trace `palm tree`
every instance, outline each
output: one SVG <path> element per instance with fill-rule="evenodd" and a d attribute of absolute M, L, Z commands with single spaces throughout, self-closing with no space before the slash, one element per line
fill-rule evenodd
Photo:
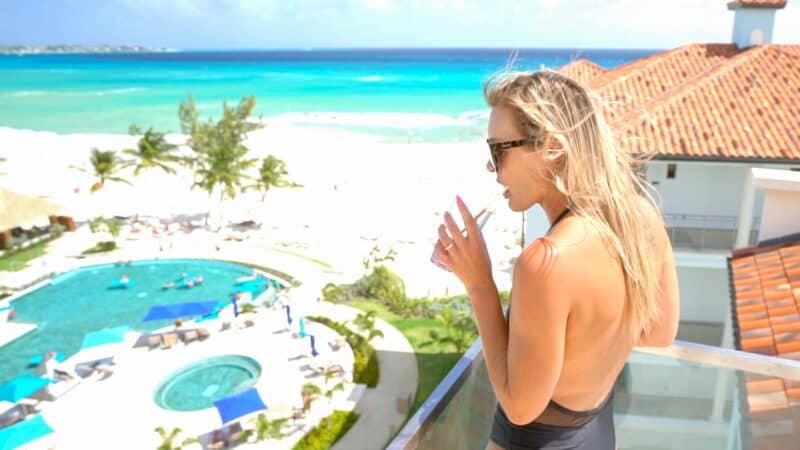
<path fill-rule="evenodd" d="M 166 141 L 165 137 L 165 133 L 155 131 L 152 127 L 148 128 L 143 134 L 140 127 L 136 125 L 131 125 L 128 132 L 132 135 L 142 135 L 139 140 L 135 149 L 126 149 L 122 150 L 123 153 L 134 158 L 127 162 L 127 166 L 134 166 L 134 176 L 138 176 L 140 171 L 152 168 L 158 168 L 169 174 L 175 174 L 175 170 L 170 164 L 183 161 L 176 153 L 178 149 L 178 145 L 172 144 Z"/>
<path fill-rule="evenodd" d="M 190 94 L 186 101 L 181 104 L 179 110 L 182 131 L 190 136 L 187 144 L 195 153 L 195 157 L 185 161 L 195 172 L 195 180 L 192 187 L 199 187 L 211 196 L 216 188 L 220 190 L 220 202 L 226 198 L 233 199 L 242 189 L 244 180 L 248 178 L 246 171 L 255 165 L 258 160 L 246 158 L 249 150 L 244 144 L 247 133 L 263 126 L 248 120 L 255 106 L 256 100 L 253 96 L 243 98 L 236 107 L 229 107 L 226 101 L 223 105 L 223 118 L 216 122 L 211 121 L 200 122 L 193 98 Z"/>
<path fill-rule="evenodd" d="M 440 345 L 453 345 L 458 353 L 462 353 L 466 350 L 477 335 L 477 327 L 471 317 L 463 311 L 455 313 L 452 307 L 448 306 L 443 308 L 442 312 L 436 315 L 435 319 L 441 323 L 445 329 L 445 334 L 441 335 L 435 330 L 430 330 L 429 335 L 431 339 L 421 344 L 422 347 L 437 343 Z"/>
<path fill-rule="evenodd" d="M 246 188 L 255 189 L 262 192 L 262 197 L 261 201 L 264 202 L 267 192 L 273 187 L 285 187 L 293 184 L 283 177 L 288 174 L 284 161 L 272 155 L 269 155 L 262 160 L 255 183 Z"/>
<path fill-rule="evenodd" d="M 114 151 L 102 151 L 96 148 L 92 148 L 90 160 L 93 170 L 93 175 L 99 178 L 99 182 L 92 186 L 92 192 L 96 191 L 103 187 L 106 180 L 131 184 L 130 182 L 115 175 L 123 168 L 123 164 Z M 88 171 L 80 167 L 74 166 L 69 167 L 88 173 Z"/>
<path fill-rule="evenodd" d="M 256 442 L 262 441 L 266 439 L 279 439 L 283 437 L 282 429 L 289 419 L 285 418 L 282 418 L 269 421 L 264 414 L 260 414 L 254 419 Z"/>
<path fill-rule="evenodd" d="M 173 442 L 182 431 L 181 428 L 173 428 L 168 434 L 164 428 L 159 426 L 154 431 L 158 433 L 162 440 L 162 444 L 156 450 L 181 450 L 185 446 L 198 442 L 197 438 L 189 438 L 185 439 L 179 444 L 174 444 Z"/>
<path fill-rule="evenodd" d="M 383 331 L 376 329 L 375 323 L 375 317 L 376 313 L 373 309 L 365 313 L 359 313 L 353 321 L 351 322 L 362 331 L 362 334 L 365 334 L 368 342 L 369 342 L 376 337 L 384 337 Z"/>

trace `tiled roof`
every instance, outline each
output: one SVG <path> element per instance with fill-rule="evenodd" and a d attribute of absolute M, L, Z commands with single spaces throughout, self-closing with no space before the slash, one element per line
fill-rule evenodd
<path fill-rule="evenodd" d="M 788 1 L 789 0 L 738 0 L 734 1 L 729 1 L 727 5 L 729 9 L 748 8 L 771 9 L 781 9 L 785 7 Z"/>
<path fill-rule="evenodd" d="M 592 62 L 585 59 L 578 59 L 559 68 L 558 72 L 582 84 L 587 84 L 592 80 L 606 72 L 606 69 Z"/>
<path fill-rule="evenodd" d="M 686 83 L 701 74 L 735 56 L 739 49 L 733 44 L 691 44 L 653 55 L 613 69 L 589 82 L 589 88 L 601 95 L 611 108 L 615 118 L 621 118 L 631 111 L 669 93 L 673 89 Z"/>
<path fill-rule="evenodd" d="M 778 357 L 800 360 L 800 235 L 795 235 L 792 239 L 780 244 L 762 248 L 756 247 L 737 250 L 729 261 L 729 268 L 731 279 L 735 341 L 738 349 Z M 746 401 L 749 411 L 753 449 L 795 448 L 800 441 L 800 381 L 757 375 L 747 374 L 745 378 Z"/>
<path fill-rule="evenodd" d="M 615 125 L 627 148 L 633 152 L 646 146 L 655 146 L 663 156 L 737 159 L 800 160 L 800 54 L 794 51 L 786 51 L 780 46 L 771 45 L 753 48 L 742 52 L 723 64 L 719 64 L 680 86 L 621 117 Z"/>
<path fill-rule="evenodd" d="M 609 120 L 626 149 L 633 151 L 651 150 L 666 158 L 755 160 L 764 161 L 800 160 L 800 45 L 769 45 L 740 50 L 733 44 L 691 44 L 653 55 L 604 72 L 589 81 L 588 87 L 603 98 L 609 107 Z"/>

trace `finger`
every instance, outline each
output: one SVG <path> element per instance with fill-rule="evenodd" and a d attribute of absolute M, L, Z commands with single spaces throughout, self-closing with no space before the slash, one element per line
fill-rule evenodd
<path fill-rule="evenodd" d="M 436 242 L 435 249 L 436 259 L 442 264 L 449 270 L 451 270 L 452 264 L 452 260 L 451 256 L 449 252 L 440 242 Z"/>
<path fill-rule="evenodd" d="M 453 240 L 452 239 L 447 233 L 446 229 L 444 225 L 440 225 L 438 228 L 439 242 L 446 248 L 451 245 Z"/>
<path fill-rule="evenodd" d="M 446 212 L 444 216 L 445 224 L 449 233 L 452 238 L 452 242 L 456 248 L 463 247 L 465 243 L 465 239 L 462 231 L 458 227 L 455 221 L 449 212 Z"/>
<path fill-rule="evenodd" d="M 457 205 L 463 219 L 468 236 L 477 236 L 479 232 L 476 221 L 466 205 L 460 197 L 457 197 Z"/>

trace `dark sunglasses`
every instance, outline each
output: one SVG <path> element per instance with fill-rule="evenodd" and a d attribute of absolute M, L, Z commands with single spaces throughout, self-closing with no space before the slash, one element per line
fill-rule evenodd
<path fill-rule="evenodd" d="M 490 161 L 493 171 L 497 171 L 499 158 L 501 153 L 510 149 L 536 143 L 542 141 L 541 137 L 535 137 L 533 136 L 521 139 L 498 142 L 492 142 L 488 139 L 486 141 L 489 147 L 491 157 Z"/>

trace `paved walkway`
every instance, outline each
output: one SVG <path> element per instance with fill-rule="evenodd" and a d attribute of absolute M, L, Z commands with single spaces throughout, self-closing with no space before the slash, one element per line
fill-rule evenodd
<path fill-rule="evenodd" d="M 367 389 L 354 409 L 360 416 L 353 428 L 334 446 L 332 450 L 376 450 L 385 448 L 389 441 L 404 424 L 410 407 L 413 403 L 418 383 L 418 371 L 415 353 L 403 334 L 387 322 L 376 317 L 376 328 L 383 332 L 384 336 L 373 339 L 372 344 L 378 355 L 380 374 L 379 382 L 375 388 Z M 353 320 L 361 310 L 343 305 L 320 301 L 318 310 L 321 314 L 339 321 Z"/>

